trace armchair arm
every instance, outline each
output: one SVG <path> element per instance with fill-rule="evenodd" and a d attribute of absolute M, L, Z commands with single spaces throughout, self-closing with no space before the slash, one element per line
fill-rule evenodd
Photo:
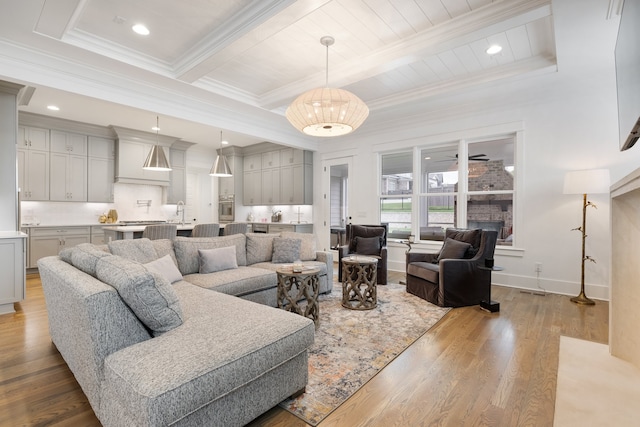
<path fill-rule="evenodd" d="M 480 269 L 478 260 L 470 259 L 446 259 L 439 262 L 440 275 L 439 280 L 440 291 L 444 296 L 444 305 L 454 307 L 479 304 L 483 300 L 489 300 L 491 293 L 491 275 L 489 271 Z"/>

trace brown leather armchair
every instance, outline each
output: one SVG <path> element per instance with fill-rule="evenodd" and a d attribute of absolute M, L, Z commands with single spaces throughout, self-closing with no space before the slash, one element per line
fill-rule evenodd
<path fill-rule="evenodd" d="M 346 228 L 347 244 L 338 247 L 338 277 L 340 282 L 342 282 L 342 258 L 352 255 L 364 255 L 373 257 L 378 259 L 377 268 L 377 285 L 387 285 L 387 248 L 388 224 L 374 225 L 366 225 L 348 224 Z"/>
<path fill-rule="evenodd" d="M 439 306 L 446 307 L 456 307 L 476 305 L 483 300 L 489 301 L 491 296 L 491 271 L 484 269 L 485 259 L 493 259 L 497 236 L 496 231 L 452 229 L 447 229 L 445 235 L 445 242 L 440 252 L 434 254 L 428 253 L 418 253 L 409 251 L 406 255 L 406 288 L 408 292 Z M 449 238 L 454 242 L 448 242 Z"/>

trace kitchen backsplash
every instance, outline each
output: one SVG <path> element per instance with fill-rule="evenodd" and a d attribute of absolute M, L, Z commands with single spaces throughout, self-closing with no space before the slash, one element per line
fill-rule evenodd
<path fill-rule="evenodd" d="M 119 184 L 114 184 L 114 203 L 60 202 L 48 202 L 22 201 L 21 208 L 22 225 L 69 225 L 98 223 L 98 219 L 101 214 L 106 213 L 111 209 L 117 210 L 119 220 L 156 220 L 175 219 L 175 205 L 162 205 L 162 187 L 149 185 Z"/>

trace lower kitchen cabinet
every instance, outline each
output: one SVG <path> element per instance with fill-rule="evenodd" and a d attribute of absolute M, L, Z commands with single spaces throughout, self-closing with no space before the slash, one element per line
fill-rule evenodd
<path fill-rule="evenodd" d="M 91 239 L 91 227 L 87 226 L 69 227 L 43 227 L 31 228 L 29 235 L 29 261 L 28 268 L 36 268 L 38 259 L 48 256 L 58 255 L 61 250 L 75 246 L 82 243 L 89 243 Z"/>
<path fill-rule="evenodd" d="M 14 303 L 24 300 L 26 296 L 25 267 L 25 253 L 26 235 L 16 232 L 0 232 L 0 271 L 2 271 L 3 276 L 0 282 L 0 314 L 15 313 Z"/>

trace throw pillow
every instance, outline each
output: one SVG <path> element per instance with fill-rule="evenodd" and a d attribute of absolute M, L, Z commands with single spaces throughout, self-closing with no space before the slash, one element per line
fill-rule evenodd
<path fill-rule="evenodd" d="M 347 234 L 351 236 L 368 237 L 378 237 L 382 238 L 383 243 L 385 240 L 385 228 L 382 226 L 372 226 L 358 225 L 354 224 L 349 226 Z M 351 238 L 349 242 L 349 253 L 355 253 L 355 239 Z"/>
<path fill-rule="evenodd" d="M 238 266 L 247 266 L 246 245 L 246 238 L 245 234 L 235 234 L 226 236 L 197 238 L 198 237 L 187 237 L 177 236 L 173 241 L 173 245 L 178 267 L 183 275 L 199 273 L 199 259 L 198 250 L 203 249 L 211 249 L 225 247 L 232 247 L 236 249 L 236 261 Z"/>
<path fill-rule="evenodd" d="M 356 252 L 354 253 L 365 255 L 380 255 L 380 252 L 382 244 L 382 237 L 361 237 L 357 236 L 355 239 L 355 246 Z"/>
<path fill-rule="evenodd" d="M 291 239 L 301 239 L 300 258 L 298 258 L 302 261 L 311 261 L 316 260 L 317 256 L 317 248 L 316 243 L 315 234 L 311 233 L 304 233 L 287 231 L 283 231 L 279 237 Z"/>
<path fill-rule="evenodd" d="M 463 242 L 449 238 L 447 238 L 444 243 L 441 250 L 436 262 L 438 262 L 443 259 L 462 259 L 467 251 L 471 246 L 469 243 Z"/>
<path fill-rule="evenodd" d="M 146 238 L 139 239 L 135 239 L 113 240 L 108 243 L 109 250 L 111 254 L 116 255 L 141 263 L 145 263 L 150 262 L 158 258 L 158 256 L 151 240 Z"/>
<path fill-rule="evenodd" d="M 174 283 L 183 279 L 177 267 L 174 263 L 171 257 L 168 254 L 160 258 L 151 262 L 144 264 L 147 269 L 148 270 L 156 273 L 167 279 L 170 283 Z"/>
<path fill-rule="evenodd" d="M 238 268 L 238 265 L 236 257 L 236 250 L 235 246 L 228 246 L 230 247 L 225 247 L 210 249 L 198 249 L 199 269 L 199 274 L 205 274 L 225 270 Z"/>
<path fill-rule="evenodd" d="M 246 234 L 247 260 L 247 264 L 250 265 L 262 262 L 267 262 L 271 261 L 273 250 L 273 239 L 279 235 L 275 234 L 248 233 Z"/>
<path fill-rule="evenodd" d="M 119 256 L 109 255 L 99 259 L 96 266 L 97 278 L 115 288 L 122 299 L 139 319 L 156 336 L 179 326 L 183 323 L 183 315 L 178 298 L 169 281 L 156 273 L 148 271 L 142 264 Z"/>
<path fill-rule="evenodd" d="M 272 263 L 291 263 L 300 260 L 301 239 L 280 238 L 274 238 L 273 243 L 273 250 Z"/>
<path fill-rule="evenodd" d="M 479 249 L 482 235 L 482 229 L 463 229 L 447 228 L 445 238 L 451 238 L 458 241 L 469 243 L 471 246 L 467 252 L 464 258 L 470 258 L 474 257 L 477 253 Z"/>
<path fill-rule="evenodd" d="M 101 250 L 89 243 L 83 243 L 72 248 L 71 257 L 71 264 L 82 271 L 96 278 L 96 266 L 99 259 L 110 255 L 109 253 Z"/>

